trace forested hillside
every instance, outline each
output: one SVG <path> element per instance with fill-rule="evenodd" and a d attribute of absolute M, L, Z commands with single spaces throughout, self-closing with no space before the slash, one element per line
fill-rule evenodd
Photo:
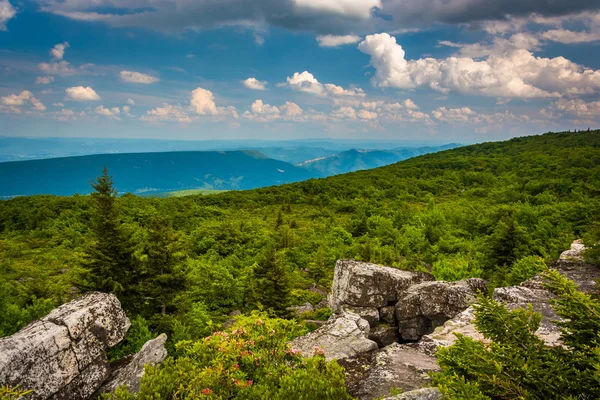
<path fill-rule="evenodd" d="M 459 147 L 461 145 L 452 143 L 446 145 L 434 147 L 425 147 L 401 148 L 385 150 L 362 150 L 352 149 L 335 154 L 305 161 L 297 165 L 316 171 L 326 176 L 374 168 L 383 166 L 398 162 L 416 156 Z"/>
<path fill-rule="evenodd" d="M 431 271 L 438 279 L 453 280 L 471 276 L 491 277 L 493 286 L 507 285 L 514 265 L 521 267 L 533 260 L 556 258 L 576 238 L 596 234 L 600 217 L 600 131 L 573 133 L 555 133 L 470 146 L 422 156 L 383 168 L 249 191 L 233 191 L 215 195 L 157 199 L 142 198 L 132 195 L 113 197 L 108 178 L 99 178 L 96 195 L 67 197 L 42 196 L 22 197 L 0 202 L 0 322 L 0 335 L 10 334 L 59 303 L 66 301 L 83 289 L 113 288 L 134 320 L 133 332 L 168 332 L 173 341 L 204 336 L 228 318 L 232 310 L 248 311 L 261 306 L 283 316 L 287 304 L 317 303 L 324 297 L 311 284 L 328 287 L 336 259 L 352 258 L 409 269 Z M 100 281 L 92 273 L 103 269 L 113 281 Z M 110 251 L 117 254 L 110 265 L 98 255 Z M 326 317 L 327 310 L 319 310 L 306 318 Z"/>
<path fill-rule="evenodd" d="M 192 189 L 227 190 L 241 190 L 299 181 L 323 175 L 297 167 L 289 163 L 268 158 L 258 151 L 196 151 L 108 154 L 93 155 L 0 163 L 0 197 L 42 194 L 69 195 L 78 194 L 89 194 L 91 190 L 89 183 L 105 165 L 111 170 L 119 193 L 159 193 Z"/>

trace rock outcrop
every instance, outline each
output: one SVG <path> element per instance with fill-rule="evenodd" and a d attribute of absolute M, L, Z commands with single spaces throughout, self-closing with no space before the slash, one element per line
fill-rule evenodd
<path fill-rule="evenodd" d="M 27 398 L 34 399 L 87 399 L 97 390 L 109 375 L 109 364 L 105 353 L 107 348 L 112 347 L 122 340 L 130 326 L 130 322 L 122 309 L 118 299 L 113 295 L 101 293 L 89 293 L 54 310 L 45 317 L 30 324 L 14 335 L 0 339 L 0 384 L 14 386 L 19 385 L 24 389 L 32 389 L 33 393 Z"/>
<path fill-rule="evenodd" d="M 349 394 L 362 400 L 371 400 L 388 395 L 392 389 L 399 389 L 403 391 L 408 391 L 431 385 L 431 379 L 427 372 L 439 370 L 435 357 L 425 354 L 415 347 L 394 343 L 384 348 L 339 361 L 346 370 L 347 379 L 346 384 Z"/>
<path fill-rule="evenodd" d="M 428 273 L 405 271 L 394 268 L 381 266 L 374 264 L 349 260 L 340 260 L 336 264 L 331 292 L 329 298 L 330 308 L 337 313 L 342 312 L 344 307 L 354 307 L 376 309 L 395 305 L 404 292 L 413 285 L 427 281 L 433 281 L 434 277 Z"/>
<path fill-rule="evenodd" d="M 327 360 L 338 359 L 342 359 L 379 348 L 374 341 L 368 339 L 370 328 L 367 321 L 356 314 L 349 313 L 345 313 L 341 315 L 332 317 L 329 321 L 318 329 L 304 336 L 297 338 L 291 342 L 291 347 L 299 351 L 304 357 L 313 357 L 316 349 L 324 352 Z"/>
<path fill-rule="evenodd" d="M 585 247 L 580 239 L 574 241 L 571 245 L 570 249 L 562 252 L 559 258 L 561 260 L 579 261 L 583 261 L 583 254 Z"/>
<path fill-rule="evenodd" d="M 167 352 L 165 345 L 167 338 L 166 334 L 162 334 L 156 338 L 145 343 L 141 350 L 136 354 L 130 356 L 119 362 L 119 366 L 113 370 L 109 378 L 100 388 L 96 393 L 97 396 L 103 393 L 114 393 L 118 387 L 123 386 L 133 393 L 137 393 L 140 389 L 141 379 L 144 374 L 144 369 L 145 365 L 156 365 L 161 363 L 167 357 Z"/>
<path fill-rule="evenodd" d="M 419 339 L 424 335 L 432 332 L 436 327 L 440 326 L 463 311 L 475 302 L 477 292 L 485 293 L 487 285 L 484 280 L 474 278 L 456 282 L 448 282 L 438 281 L 421 283 L 410 287 L 399 300 L 396 306 L 395 313 L 401 337 L 406 341 Z"/>

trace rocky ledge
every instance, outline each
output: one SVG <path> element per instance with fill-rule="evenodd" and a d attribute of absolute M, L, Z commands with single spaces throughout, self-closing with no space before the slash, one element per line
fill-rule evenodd
<path fill-rule="evenodd" d="M 106 350 L 123 340 L 130 326 L 130 322 L 115 295 L 93 292 L 83 296 L 54 310 L 42 319 L 33 322 L 14 335 L 0 339 L 0 385 L 19 386 L 20 388 L 34 391 L 26 398 L 35 400 L 42 399 L 60 400 L 97 398 L 93 394 L 108 380 L 133 389 L 138 388 L 144 364 L 160 362 L 165 358 L 164 335 L 146 345 L 142 351 L 128 362 L 122 362 L 123 367 L 117 371 L 113 371 L 106 355 Z M 115 390 L 115 384 L 104 387 L 103 392 Z"/>
<path fill-rule="evenodd" d="M 328 359 L 336 359 L 346 370 L 347 386 L 350 394 L 361 400 L 384 398 L 388 400 L 430 400 L 441 399 L 441 393 L 435 388 L 426 388 L 432 384 L 428 372 L 439 369 L 434 354 L 439 346 L 448 346 L 455 342 L 457 332 L 481 340 L 485 339 L 474 327 L 474 309 L 470 306 L 475 302 L 477 292 L 487 292 L 486 282 L 480 279 L 469 279 L 456 282 L 435 281 L 431 275 L 354 261 L 338 261 L 329 298 L 330 306 L 335 313 L 325 325 L 305 336 L 294 340 L 291 345 L 307 356 L 312 355 L 315 347 L 321 348 Z M 560 345 L 560 333 L 555 323 L 558 318 L 550 304 L 553 294 L 544 289 L 539 276 L 516 286 L 499 288 L 494 291 L 493 298 L 511 309 L 531 306 L 543 315 L 542 323 L 536 334 L 550 345 Z M 550 266 L 570 279 L 585 293 L 594 289 L 596 279 L 600 278 L 600 269 L 585 263 L 581 254 L 585 248 L 577 241 Z M 386 398 L 393 389 L 401 390 L 403 394 Z"/>

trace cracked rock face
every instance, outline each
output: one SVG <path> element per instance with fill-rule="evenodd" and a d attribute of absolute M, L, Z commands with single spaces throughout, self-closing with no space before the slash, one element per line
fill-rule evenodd
<path fill-rule="evenodd" d="M 117 388 L 121 386 L 126 387 L 132 393 L 137 393 L 140 389 L 141 379 L 144 374 L 144 365 L 156 365 L 162 363 L 167 355 L 167 351 L 164 345 L 167 339 L 167 335 L 163 333 L 156 338 L 145 343 L 141 350 L 134 355 L 130 356 L 126 363 L 113 371 L 109 379 L 96 393 L 98 395 L 102 393 L 114 393 Z"/>
<path fill-rule="evenodd" d="M 20 384 L 22 389 L 31 389 L 35 392 L 27 398 L 34 399 L 86 399 L 96 390 L 109 375 L 109 366 L 105 352 L 123 339 L 131 323 L 122 309 L 119 300 L 113 295 L 94 292 L 83 296 L 54 310 L 45 317 L 30 324 L 14 335 L 0 339 L 0 384 L 14 386 Z"/>
<path fill-rule="evenodd" d="M 368 339 L 370 328 L 368 322 L 356 314 L 346 313 L 339 316 L 334 316 L 324 325 L 318 329 L 304 336 L 294 339 L 290 344 L 293 349 L 299 350 L 302 355 L 306 357 L 312 357 L 315 353 L 315 347 L 323 350 L 328 361 L 334 359 L 341 359 L 379 348 L 374 341 Z"/>
<path fill-rule="evenodd" d="M 431 379 L 427 373 L 439 370 L 435 357 L 425 354 L 412 345 L 403 345 L 395 343 L 381 349 L 339 361 L 346 371 L 346 383 L 349 393 L 360 400 L 369 400 L 381 398 L 389 394 L 392 389 L 399 389 L 404 392 L 420 388 L 431 384 Z"/>
<path fill-rule="evenodd" d="M 396 317 L 402 339 L 407 341 L 420 339 L 424 335 L 430 333 L 437 327 L 442 325 L 448 320 L 458 315 L 476 301 L 476 294 L 480 292 L 485 293 L 487 285 L 483 279 L 473 278 L 455 282 L 445 282 L 441 281 L 427 282 L 412 286 L 406 292 L 404 297 L 400 298 L 396 306 Z"/>
<path fill-rule="evenodd" d="M 427 273 L 419 272 L 405 271 L 394 268 L 381 266 L 375 264 L 350 260 L 339 260 L 336 264 L 331 292 L 329 299 L 330 306 L 334 312 L 342 312 L 342 307 L 380 308 L 396 304 L 406 289 L 418 283 L 435 280 L 433 276 Z"/>

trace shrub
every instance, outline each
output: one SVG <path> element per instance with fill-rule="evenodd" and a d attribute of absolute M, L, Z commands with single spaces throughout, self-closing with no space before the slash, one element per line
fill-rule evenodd
<path fill-rule="evenodd" d="M 532 278 L 539 273 L 547 269 L 547 265 L 541 257 L 537 256 L 528 256 L 520 259 L 514 263 L 506 277 L 505 286 L 511 286 L 518 285 L 527 280 Z"/>
<path fill-rule="evenodd" d="M 128 400 L 133 399 L 245 399 L 270 399 L 279 400 L 300 399 L 325 399 L 337 400 L 352 399 L 345 390 L 343 369 L 335 362 L 328 363 L 319 351 L 314 357 L 304 360 L 297 351 L 289 348 L 288 340 L 305 332 L 296 322 L 267 317 L 263 312 L 254 312 L 251 316 L 240 316 L 229 332 L 216 332 L 200 341 L 184 341 L 177 345 L 181 355 L 177 358 L 169 358 L 159 367 L 146 367 L 146 373 L 143 378 L 140 391 L 136 396 L 121 388 L 115 395 L 104 394 L 104 399 Z"/>
<path fill-rule="evenodd" d="M 454 345 L 439 350 L 437 354 L 441 372 L 433 374 L 435 382 L 448 399 L 600 399 L 600 303 L 588 295 L 577 291 L 573 283 L 555 271 L 548 271 L 544 273 L 547 288 L 558 296 L 553 302 L 554 309 L 563 320 L 557 323 L 561 330 L 563 346 L 550 347 L 535 335 L 542 319 L 540 314 L 533 312 L 532 308 L 511 311 L 491 299 L 481 297 L 476 307 L 475 327 L 491 342 L 485 343 L 460 335 Z"/>

